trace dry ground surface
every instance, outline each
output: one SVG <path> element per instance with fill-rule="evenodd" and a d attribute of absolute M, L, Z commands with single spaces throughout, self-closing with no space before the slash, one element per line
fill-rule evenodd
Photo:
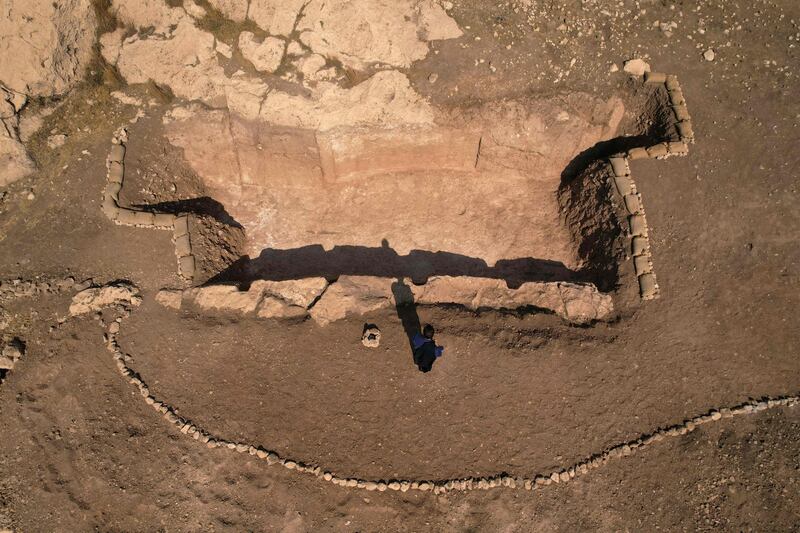
<path fill-rule="evenodd" d="M 133 280 L 143 291 L 144 303 L 123 325 L 120 342 L 155 393 L 216 434 L 267 445 L 282 453 L 356 476 L 434 479 L 503 473 L 528 475 L 567 465 L 617 443 L 716 408 L 800 391 L 800 250 L 798 59 L 800 7 L 794 0 L 770 2 L 543 2 L 495 3 L 460 0 L 451 11 L 466 35 L 434 45 L 434 53 L 406 70 L 415 88 L 439 107 L 458 109 L 505 98 L 550 98 L 580 90 L 606 98 L 626 92 L 625 76 L 608 68 L 631 57 L 644 57 L 658 70 L 679 75 L 698 136 L 689 157 L 633 162 L 632 169 L 646 206 L 661 298 L 639 305 L 629 263 L 623 264 L 616 321 L 585 328 L 571 327 L 551 315 L 421 308 L 421 320 L 436 323 L 446 353 L 427 376 L 414 371 L 399 318 L 387 310 L 321 327 L 310 321 L 292 324 L 166 310 L 152 300 L 158 288 L 179 285 L 170 234 L 112 225 L 99 211 L 109 137 L 135 113 L 108 95 L 121 81 L 96 64 L 87 82 L 70 93 L 27 145 L 41 171 L 5 190 L 0 207 L 0 270 L 5 278 L 44 276 Z M 248 456 L 205 447 L 168 427 L 119 375 L 103 343 L 101 326 L 91 316 L 59 322 L 69 306 L 69 293 L 3 302 L 5 332 L 25 339 L 28 351 L 0 387 L 0 527 L 20 531 L 509 531 L 800 530 L 800 409 L 780 408 L 710 424 L 598 469 L 572 482 L 532 492 L 502 488 L 464 493 L 372 493 L 325 484 Z M 146 118 L 134 127 L 140 134 L 139 171 L 126 201 L 153 204 L 202 194 L 202 185 Z M 368 351 L 358 341 L 364 321 L 379 323 L 383 334 L 381 349 Z M 134 87 L 143 98 L 170 99 L 153 87 Z M 48 135 L 69 134 L 62 148 L 48 148 Z M 702 57 L 708 48 L 716 51 L 713 62 Z"/>

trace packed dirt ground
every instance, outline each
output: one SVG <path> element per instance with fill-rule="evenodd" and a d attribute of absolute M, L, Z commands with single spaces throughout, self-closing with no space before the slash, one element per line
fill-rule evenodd
<path fill-rule="evenodd" d="M 337 485 L 222 448 L 210 448 L 170 426 L 119 373 L 103 335 L 119 327 L 117 340 L 148 389 L 210 434 L 257 445 L 355 479 L 441 480 L 504 475 L 528 477 L 559 470 L 663 428 L 754 400 L 794 396 L 800 392 L 800 208 L 799 5 L 794 1 L 544 1 L 431 3 L 440 37 L 427 42 L 411 30 L 403 46 L 369 50 L 335 42 L 314 2 L 287 2 L 293 16 L 237 9 L 237 2 L 143 1 L 141 10 L 75 0 L 57 6 L 53 21 L 83 4 L 95 25 L 70 34 L 87 51 L 77 75 L 63 57 L 44 86 L 14 82 L 32 77 L 27 69 L 5 79 L 9 47 L 1 43 L 0 84 L 28 97 L 21 111 L 4 114 L 7 182 L 0 191 L 0 301 L 3 354 L 14 366 L 0 377 L 0 531 L 652 531 L 657 530 L 800 531 L 800 408 L 780 405 L 734 418 L 722 417 L 571 479 L 530 490 L 508 487 L 463 491 L 371 491 Z M 405 165 L 416 154 L 414 129 L 429 123 L 464 126 L 500 102 L 582 110 L 574 101 L 623 102 L 626 116 L 608 133 L 608 113 L 582 115 L 597 133 L 541 157 L 552 167 L 609 156 L 623 142 L 651 132 L 655 119 L 639 79 L 622 70 L 633 57 L 680 79 L 697 139 L 687 156 L 630 162 L 644 204 L 660 297 L 642 302 L 631 262 L 608 251 L 617 266 L 584 264 L 588 252 L 571 239 L 559 207 L 558 176 L 541 160 L 505 157 L 531 165 L 537 212 L 518 225 L 497 217 L 525 215 L 519 176 L 504 182 L 496 166 L 468 176 L 500 182 L 463 230 L 477 238 L 455 245 L 463 205 L 449 177 L 437 178 L 450 192 L 425 208 L 445 207 L 446 233 L 428 226 L 417 244 L 387 211 L 377 227 L 342 190 L 376 179 L 414 180 L 429 196 L 439 189 L 425 179 L 426 163 Z M 415 246 L 489 261 L 459 274 L 525 281 L 591 282 L 614 299 L 609 318 L 580 324 L 540 308 L 471 310 L 452 305 L 418 306 L 419 320 L 434 323 L 445 354 L 426 375 L 414 368 L 402 316 L 391 305 L 322 325 L 310 319 L 269 320 L 185 304 L 178 311 L 155 301 L 160 289 L 184 290 L 170 233 L 113 224 L 101 211 L 111 137 L 128 128 L 125 186 L 119 204 L 192 211 L 207 219 L 196 255 L 201 279 L 242 281 L 350 274 L 425 276 L 452 272 L 452 264 L 398 262 L 396 270 L 379 268 L 356 256 L 318 266 L 332 247 L 357 244 L 380 250 L 380 237 L 395 230 L 401 258 Z M 235 186 L 246 190 L 245 151 L 192 150 L 185 133 L 164 116 L 211 117 L 228 98 L 222 121 L 235 115 L 294 128 L 276 162 L 308 170 L 239 206 Z M 357 157 L 344 181 L 338 170 L 332 183 L 337 200 L 325 215 L 324 195 L 305 200 L 315 181 L 331 179 L 294 140 L 310 129 L 336 139 L 385 122 L 404 126 L 377 150 L 392 177 L 365 175 Z M 219 73 L 201 53 L 178 58 L 218 81 L 203 83 L 136 57 L 161 32 L 192 35 L 210 31 Z M 143 301 L 115 327 L 118 308 L 70 316 L 72 297 L 84 288 L 121 280 L 137 285 Z M 351 125 L 335 110 L 379 76 L 394 79 L 390 107 L 379 84 L 352 101 L 372 123 Z M 0 35 L 31 35 L 28 31 L 11 1 L 4 4 Z M 297 62 L 264 53 L 270 34 L 297 44 Z M 297 248 L 325 243 L 319 254 L 255 255 L 271 246 Z M 465 170 L 463 153 L 423 150 L 422 156 Z M 255 224 L 284 224 L 283 216 L 302 221 L 271 241 L 271 231 L 247 232 Z M 365 322 L 381 327 L 380 348 L 366 348 L 360 341 Z M 375 185 L 384 200 L 398 194 L 393 182 Z M 411 208 L 400 219 L 437 223 Z M 228 133 L 208 121 L 209 143 Z M 165 28 L 144 24 L 156 10 Z M 264 71 L 270 91 L 251 82 Z M 494 260 L 523 260 L 509 271 Z M 54 280 L 29 291 L 26 280 Z M 307 95 L 320 105 L 304 109 Z"/>

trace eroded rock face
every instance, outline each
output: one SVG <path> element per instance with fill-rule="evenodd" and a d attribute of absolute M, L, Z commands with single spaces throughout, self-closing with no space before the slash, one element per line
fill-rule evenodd
<path fill-rule="evenodd" d="M 381 71 L 352 88 L 344 89 L 333 83 L 321 82 L 310 97 L 275 91 L 268 93 L 258 119 L 277 125 L 324 131 L 340 127 L 396 127 L 401 125 L 432 124 L 434 119 L 432 107 L 411 86 L 407 76 L 397 71 Z"/>
<path fill-rule="evenodd" d="M 169 86 L 176 96 L 189 100 L 199 100 L 213 106 L 222 107 L 226 106 L 225 93 L 226 78 L 223 68 L 218 64 L 214 36 L 197 28 L 189 17 L 184 17 L 177 25 L 174 30 L 166 34 L 155 34 L 146 39 L 141 39 L 134 35 L 118 45 L 111 36 L 103 39 L 103 54 L 107 61 L 115 64 L 128 83 L 144 83 L 151 80 L 159 84 Z"/>
<path fill-rule="evenodd" d="M 177 310 L 181 309 L 183 292 L 180 290 L 163 289 L 156 294 L 155 299 L 159 304 L 165 307 Z"/>
<path fill-rule="evenodd" d="M 230 285 L 212 285 L 188 290 L 186 294 L 198 307 L 208 310 L 213 309 L 237 312 L 244 314 L 254 313 L 257 308 L 262 296 L 259 291 L 240 291 L 236 286 Z"/>
<path fill-rule="evenodd" d="M 19 112 L 26 102 L 25 96 L 10 90 L 0 85 L 0 187 L 3 187 L 26 176 L 36 169 L 19 137 Z"/>
<path fill-rule="evenodd" d="M 380 63 L 403 68 L 410 66 L 412 62 L 424 58 L 428 52 L 428 41 L 461 37 L 462 33 L 455 22 L 444 11 L 440 6 L 431 0 L 353 0 L 347 1 L 311 0 L 304 10 L 298 26 L 301 41 L 317 53 L 338 59 L 346 66 L 357 69 L 363 69 L 369 64 Z"/>
<path fill-rule="evenodd" d="M 309 308 L 314 301 L 323 293 L 328 286 L 328 281 L 324 278 L 306 278 L 304 279 L 282 281 L 270 281 L 262 280 L 254 282 L 251 286 L 250 290 L 259 292 L 266 296 L 277 298 L 290 304 L 305 309 Z"/>
<path fill-rule="evenodd" d="M 352 316 L 363 315 L 380 309 L 409 304 L 427 305 L 456 304 L 472 310 L 485 308 L 514 310 L 532 307 L 549 310 L 568 321 L 581 324 L 609 318 L 614 311 L 611 296 L 599 293 L 593 285 L 564 283 L 528 282 L 515 289 L 509 288 L 504 280 L 463 276 L 434 276 L 424 285 L 414 285 L 409 278 L 401 282 L 392 278 L 368 276 L 340 276 L 338 280 L 330 284 L 323 278 L 310 278 L 282 281 L 255 281 L 246 292 L 225 284 L 184 290 L 184 296 L 202 309 L 247 314 L 255 313 L 260 318 L 301 318 L 308 315 L 321 326 Z"/>
<path fill-rule="evenodd" d="M 4 0 L 0 5 L 0 83 L 16 92 L 30 96 L 50 96 L 64 93 L 83 77 L 85 69 L 90 59 L 95 38 L 96 18 L 89 0 Z"/>
<path fill-rule="evenodd" d="M 187 13 L 184 8 L 168 6 L 163 0 L 138 0 L 134 2 L 130 0 L 113 0 L 110 11 L 122 24 L 129 24 L 138 28 L 151 28 L 157 33 L 168 31 L 169 26 L 178 24 Z M 190 0 L 186 3 L 192 3 Z"/>
<path fill-rule="evenodd" d="M 503 280 L 482 278 L 441 276 L 430 278 L 425 285 L 410 285 L 416 304 L 435 304 L 448 303 L 460 305 L 473 310 L 484 308 L 512 310 L 529 306 L 550 310 L 565 319 L 575 323 L 585 323 L 607 318 L 613 311 L 613 303 L 610 295 L 600 293 L 593 285 L 564 283 L 526 282 L 516 289 L 510 289 Z"/>
<path fill-rule="evenodd" d="M 364 276 L 341 276 L 337 281 L 329 287 L 310 311 L 311 317 L 322 326 L 350 315 L 358 315 L 394 305 L 391 288 L 394 280 L 387 278 Z"/>
<path fill-rule="evenodd" d="M 297 17 L 307 0 L 250 0 L 248 14 L 248 18 L 254 22 L 262 29 L 272 35 L 277 35 L 288 36 L 293 30 L 297 21 Z"/>
<path fill-rule="evenodd" d="M 127 306 L 139 306 L 142 300 L 138 288 L 131 284 L 127 283 L 117 283 L 98 287 L 88 288 L 76 294 L 73 298 L 69 310 L 71 316 L 79 315 L 98 311 L 104 308 L 118 305 Z"/>
<path fill-rule="evenodd" d="M 282 281 L 255 281 L 246 292 L 239 289 L 234 285 L 214 285 L 184 290 L 184 297 L 202 309 L 234 312 L 244 314 L 256 313 L 259 318 L 288 318 L 303 317 L 307 315 L 307 310 L 327 288 L 328 282 L 322 277 Z"/>
<path fill-rule="evenodd" d="M 284 54 L 285 44 L 283 40 L 273 37 L 267 37 L 262 42 L 258 42 L 252 32 L 246 31 L 239 34 L 238 45 L 243 57 L 252 63 L 256 70 L 263 72 L 274 72 L 280 65 Z"/>

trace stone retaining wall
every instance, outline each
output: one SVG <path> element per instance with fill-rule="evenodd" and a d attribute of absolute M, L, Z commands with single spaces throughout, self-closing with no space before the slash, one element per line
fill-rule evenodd
<path fill-rule="evenodd" d="M 124 182 L 124 160 L 126 149 L 127 135 L 124 129 L 112 138 L 112 147 L 107 159 L 107 184 L 103 194 L 102 209 L 105 215 L 115 223 L 120 225 L 172 231 L 178 265 L 179 275 L 189 281 L 193 281 L 196 275 L 196 266 L 189 235 L 190 216 L 186 214 L 175 215 L 170 213 L 161 213 L 150 210 L 139 210 L 121 206 L 118 201 Z"/>
<path fill-rule="evenodd" d="M 625 153 L 616 154 L 608 160 L 613 176 L 613 186 L 627 214 L 627 221 L 629 244 L 629 253 L 633 260 L 634 270 L 637 278 L 642 299 L 649 300 L 659 297 L 659 288 L 653 266 L 647 221 L 641 196 L 631 174 L 629 161 L 648 158 L 664 159 L 673 156 L 686 156 L 689 151 L 688 145 L 694 142 L 694 134 L 691 120 L 682 91 L 676 76 L 649 72 L 645 74 L 645 83 L 662 85 L 667 92 L 676 123 L 678 139 L 659 142 L 647 147 L 636 147 Z"/>

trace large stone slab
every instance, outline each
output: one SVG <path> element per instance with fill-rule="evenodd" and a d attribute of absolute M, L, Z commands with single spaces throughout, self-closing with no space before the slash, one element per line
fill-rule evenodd
<path fill-rule="evenodd" d="M 212 285 L 186 290 L 186 297 L 192 301 L 195 305 L 205 310 L 219 310 L 235 312 L 245 314 L 254 313 L 260 302 L 262 297 L 262 292 L 258 290 L 241 291 L 239 288 L 233 285 Z"/>
<path fill-rule="evenodd" d="M 528 282 L 515 289 L 509 288 L 504 280 L 461 276 L 457 277 L 442 276 L 430 278 L 425 285 L 413 285 L 408 281 L 417 304 L 457 304 L 473 310 L 484 308 L 513 310 L 528 307 L 532 307 L 548 310 L 571 322 L 584 323 L 606 318 L 613 312 L 613 303 L 610 295 L 602 294 L 592 285 L 555 282 Z"/>
<path fill-rule="evenodd" d="M 322 326 L 351 315 L 359 315 L 394 305 L 392 290 L 393 279 L 367 276 L 342 276 L 328 288 L 319 300 L 310 310 L 310 316 Z"/>

